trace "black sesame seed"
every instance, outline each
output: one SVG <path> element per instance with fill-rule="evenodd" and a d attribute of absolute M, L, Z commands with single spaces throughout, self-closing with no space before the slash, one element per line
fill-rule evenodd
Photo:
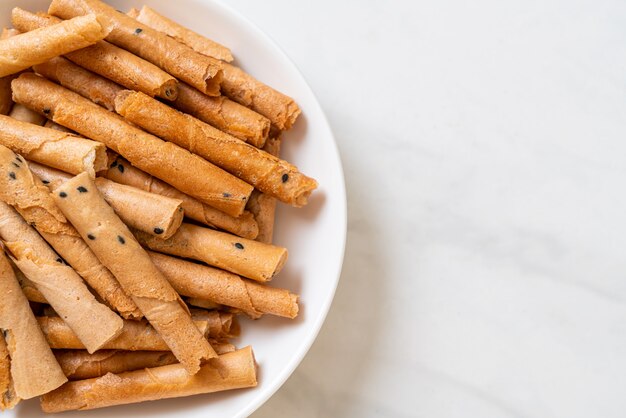
<path fill-rule="evenodd" d="M 77 189 L 80 193 L 85 193 L 89 191 L 84 187 L 83 186 L 79 186 Z"/>
<path fill-rule="evenodd" d="M 120 163 L 117 167 L 120 172 L 120 173 L 124 173 L 124 166 L 121 164 Z"/>
<path fill-rule="evenodd" d="M 179 212 L 182 212 L 183 210 L 182 206 L 181 208 L 180 206 L 178 209 Z"/>
<path fill-rule="evenodd" d="M 135 34 L 140 34 L 143 30 L 140 28 L 138 28 L 135 30 Z"/>
<path fill-rule="evenodd" d="M 60 192 L 59 195 L 62 199 L 63 198 L 67 197 L 67 193 L 63 192 Z"/>
<path fill-rule="evenodd" d="M 56 261 L 57 262 L 62 264 L 63 262 L 64 261 L 60 258 L 57 258 Z"/>
<path fill-rule="evenodd" d="M 90 234 L 88 234 L 87 237 L 91 240 L 95 240 L 96 238 L 94 235 Z"/>
<path fill-rule="evenodd" d="M 163 233 L 165 231 L 161 228 L 157 227 L 155 227 L 153 231 L 154 231 L 155 234 L 159 235 Z"/>
<path fill-rule="evenodd" d="M 51 110 L 52 109 L 46 108 L 44 108 L 43 111 L 43 113 L 47 115 L 50 114 Z"/>
<path fill-rule="evenodd" d="M 224 198 L 230 198 L 231 196 L 231 194 L 229 193 L 224 192 L 223 195 Z"/>
<path fill-rule="evenodd" d="M 244 248 L 243 244 L 242 244 L 238 242 L 234 244 L 236 248 L 240 249 L 241 250 L 245 249 Z"/>
<path fill-rule="evenodd" d="M 117 160 L 113 162 L 110 166 L 110 168 L 113 168 L 117 166 L 118 164 Z"/>
<path fill-rule="evenodd" d="M 23 161 L 19 155 L 16 155 L 16 160 L 21 163 L 23 163 Z"/>
<path fill-rule="evenodd" d="M 118 235 L 117 237 L 118 241 L 122 244 L 125 244 L 125 240 L 122 236 Z"/>
<path fill-rule="evenodd" d="M 47 185 L 47 184 L 51 183 L 47 180 L 42 180 L 42 183 Z"/>
<path fill-rule="evenodd" d="M 16 168 L 20 168 L 21 166 L 18 164 L 14 162 L 12 162 L 12 165 L 16 167 Z"/>
<path fill-rule="evenodd" d="M 16 174 L 14 172 L 10 172 L 9 175 L 10 178 L 14 180 L 16 179 Z"/>
<path fill-rule="evenodd" d="M 285 183 L 289 180 L 289 178 L 288 174 L 283 174 L 281 180 L 282 178 L 282 182 Z"/>

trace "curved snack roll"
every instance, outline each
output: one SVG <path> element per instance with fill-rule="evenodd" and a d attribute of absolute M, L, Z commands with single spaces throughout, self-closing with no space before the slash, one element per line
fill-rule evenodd
<path fill-rule="evenodd" d="M 76 228 L 103 264 L 115 275 L 127 294 L 131 296 L 146 318 L 159 333 L 174 354 L 191 374 L 196 373 L 203 361 L 216 356 L 215 352 L 194 325 L 182 300 L 155 266 L 125 225 L 107 204 L 98 191 L 93 181 L 84 173 L 64 182 L 54 193 L 55 201 L 64 214 Z"/>
<path fill-rule="evenodd" d="M 202 366 L 197 375 L 189 376 L 181 365 L 177 364 L 116 374 L 108 374 L 100 378 L 69 382 L 60 388 L 42 397 L 41 406 L 44 412 L 53 413 L 77 409 L 84 410 L 131 403 L 201 394 L 240 388 L 253 387 L 257 385 L 256 366 L 252 350 L 249 346 L 242 349 L 219 356 L 219 360 Z"/>
<path fill-rule="evenodd" d="M 66 58 L 87 69 L 103 76 L 127 88 L 143 92 L 153 97 L 157 96 L 169 100 L 175 99 L 177 95 L 177 80 L 169 74 L 152 64 L 123 49 L 117 47 L 105 41 L 100 41 L 93 45 L 64 55 Z M 23 32 L 27 32 L 63 21 L 56 17 L 44 14 L 34 14 L 17 7 L 12 10 L 12 22 L 15 27 Z"/>
<path fill-rule="evenodd" d="M 134 165 L 166 181 L 183 192 L 187 193 L 212 206 L 233 216 L 241 215 L 252 190 L 251 186 L 186 150 L 149 134 L 127 123 L 120 117 L 103 109 L 90 101 L 58 85 L 32 74 L 23 74 L 12 82 L 14 100 L 36 110 L 49 109 L 47 116 L 54 121 L 96 141 L 101 141 L 114 151 L 122 155 Z"/>
<path fill-rule="evenodd" d="M 106 168 L 107 164 L 106 148 L 100 143 L 51 129 L 16 120 L 8 116 L 0 115 L 0 144 L 5 146 L 31 160 L 71 173 L 79 173 L 86 171 L 94 178 L 96 172 Z M 44 108 L 43 113 L 51 111 Z"/>
<path fill-rule="evenodd" d="M 27 222 L 32 225 L 53 248 L 85 280 L 108 305 L 119 312 L 125 317 L 141 317 L 139 310 L 132 300 L 126 295 L 117 281 L 109 271 L 101 264 L 74 228 L 65 218 L 56 205 L 49 190 L 37 179 L 29 169 L 29 163 L 23 160 L 19 163 L 14 153 L 7 148 L 0 145 L 0 172 L 13 172 L 15 177 L 0 175 L 0 199 L 14 207 Z"/>
<path fill-rule="evenodd" d="M 204 262 L 208 264 L 257 281 L 264 282 L 269 280 L 281 270 L 287 258 L 287 249 L 285 248 L 246 239 L 190 224 L 183 223 L 175 235 L 166 240 L 161 240 L 139 231 L 134 232 L 137 239 L 144 245 L 154 251 L 192 259 Z"/>
<path fill-rule="evenodd" d="M 179 93 L 177 99 L 169 104 L 175 108 L 191 115 L 233 136 L 258 148 L 262 148 L 268 136 L 270 129 L 270 121 L 258 113 L 223 96 L 211 97 L 182 82 L 179 85 Z"/>
<path fill-rule="evenodd" d="M 116 349 L 130 351 L 171 351 L 169 347 L 159 334 L 147 321 L 125 320 L 121 334 L 103 346 L 102 349 Z M 61 318 L 53 316 L 44 316 L 37 319 L 49 345 L 54 349 L 84 349 L 84 345 Z M 229 338 L 233 327 L 233 315 L 229 313 L 216 313 L 217 318 L 194 315 L 192 324 L 203 337 L 220 338 Z M 221 327 L 216 327 L 217 322 L 221 323 Z"/>
<path fill-rule="evenodd" d="M 8 349 L 6 342 L 2 333 L 0 333 L 0 411 L 13 408 L 20 402 L 20 398 L 16 394 L 10 372 L 11 363 Z"/>
<path fill-rule="evenodd" d="M 116 157 L 110 165 L 108 170 L 103 174 L 107 178 L 121 184 L 129 185 L 148 192 L 168 197 L 182 201 L 182 206 L 184 210 L 184 216 L 214 228 L 218 228 L 248 239 L 254 239 L 258 233 L 258 227 L 251 213 L 247 211 L 236 218 L 205 204 L 141 170 L 133 166 L 121 157 Z"/>
<path fill-rule="evenodd" d="M 192 85 L 204 93 L 213 96 L 219 96 L 223 73 L 220 61 L 200 54 L 187 46 L 164 34 L 136 21 L 136 20 L 117 11 L 112 7 L 98 0 L 54 0 L 49 7 L 50 14 L 66 19 L 95 12 L 104 21 L 104 25 L 110 30 L 106 40 L 156 65 L 175 77 Z"/>
<path fill-rule="evenodd" d="M 198 34 L 159 14 L 149 7 L 144 5 L 141 10 L 131 9 L 128 13 L 129 16 L 144 24 L 154 29 L 164 33 L 204 55 L 228 62 L 234 61 L 231 51 L 226 47 L 203 36 Z"/>
<path fill-rule="evenodd" d="M 32 67 L 36 72 L 53 81 L 77 93 L 110 111 L 114 111 L 114 104 L 115 98 L 118 92 L 123 90 L 123 87 L 105 78 L 99 76 L 81 67 L 62 57 L 56 57 L 46 62 Z"/>
<path fill-rule="evenodd" d="M 23 293 L 4 252 L 0 252 L 0 288 L 4 294 L 0 300 L 0 329 L 6 337 L 7 347 L 10 357 L 10 372 L 16 395 L 22 399 L 28 399 L 45 394 L 57 388 L 68 380 L 57 362 L 40 329 L 27 300 Z"/>
<path fill-rule="evenodd" d="M 273 196 L 286 203 L 299 207 L 305 205 L 308 197 L 317 186 L 317 182 L 299 172 L 295 166 L 241 141 L 193 117 L 177 111 L 162 103 L 142 93 L 126 90 L 118 93 L 115 102 L 117 112 L 133 123 L 158 136 L 174 143 L 197 154 L 250 184 L 265 193 Z"/>
<path fill-rule="evenodd" d="M 118 335 L 122 328 L 122 320 L 104 305 L 98 302 L 87 288 L 82 280 L 72 268 L 64 264 L 62 260 L 32 228 L 9 206 L 0 201 L 0 236 L 17 267 L 34 283 L 45 298 L 77 335 L 88 350 L 93 352 Z"/>
<path fill-rule="evenodd" d="M 255 240 L 270 244 L 273 242 L 273 236 L 275 217 L 275 212 L 277 203 L 275 198 L 255 190 L 252 194 L 247 205 L 247 209 L 252 212 L 259 227 L 259 233 Z M 264 147 L 263 150 L 272 155 L 278 157 L 280 153 L 280 147 L 281 141 L 280 136 L 269 138 Z"/>
<path fill-rule="evenodd" d="M 0 77 L 2 77 L 22 71 L 32 66 L 46 61 L 56 56 L 77 50 L 93 44 L 102 39 L 108 34 L 108 30 L 104 28 L 96 14 L 88 14 L 27 33 L 23 33 L 0 41 Z"/>
<path fill-rule="evenodd" d="M 182 295 L 212 301 L 224 305 L 237 308 L 256 319 L 266 313 L 294 319 L 298 313 L 298 296 L 284 289 L 277 289 L 244 279 L 232 273 L 161 254 L 149 252 L 154 263 L 164 274 L 176 291 Z"/>
<path fill-rule="evenodd" d="M 46 118 L 22 105 L 16 103 L 12 108 L 8 115 L 14 119 L 27 123 L 36 125 L 41 126 L 46 122 Z"/>

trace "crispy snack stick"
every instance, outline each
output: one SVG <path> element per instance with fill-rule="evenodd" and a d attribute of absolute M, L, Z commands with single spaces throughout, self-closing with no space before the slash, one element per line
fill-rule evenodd
<path fill-rule="evenodd" d="M 0 236 L 12 257 L 14 263 L 36 286 L 46 299 L 63 318 L 84 344 L 91 353 L 118 335 L 123 325 L 122 320 L 104 305 L 98 302 L 90 292 L 81 279 L 72 268 L 64 264 L 62 260 L 30 226 L 9 206 L 0 201 Z"/>
<path fill-rule="evenodd" d="M 175 22 L 170 19 L 159 14 L 149 7 L 144 5 L 141 10 L 131 9 L 127 14 L 138 21 L 149 26 L 158 31 L 163 32 L 180 42 L 190 47 L 200 53 L 223 61 L 230 62 L 234 60 L 230 49 L 220 44 L 194 32 Z"/>
<path fill-rule="evenodd" d="M 247 205 L 247 209 L 252 212 L 259 227 L 259 233 L 256 238 L 257 241 L 263 242 L 269 244 L 273 242 L 273 236 L 276 205 L 276 199 L 257 190 L 254 190 Z M 280 146 L 281 142 L 280 135 L 276 137 L 269 138 L 263 149 L 268 153 L 274 156 L 278 157 L 280 153 Z"/>
<path fill-rule="evenodd" d="M 42 397 L 41 406 L 44 412 L 53 413 L 77 409 L 84 410 L 123 404 L 178 397 L 256 386 L 256 363 L 250 346 L 220 356 L 218 361 L 204 365 L 196 375 L 190 377 L 181 365 L 177 364 L 117 374 L 109 374 L 99 378 L 70 382 L 58 389 Z"/>
<path fill-rule="evenodd" d="M 103 27 L 99 17 L 93 14 L 83 16 L 30 32 L 17 35 L 0 41 L 0 77 L 16 73 L 60 55 L 80 49 L 93 44 L 105 37 L 109 31 Z"/>
<path fill-rule="evenodd" d="M 62 369 L 69 380 L 84 380 L 103 376 L 109 373 L 121 373 L 130 371 L 163 366 L 178 363 L 176 358 L 170 351 L 136 351 L 114 350 L 101 350 L 91 355 L 86 350 L 55 350 L 54 354 Z M 224 341 L 210 340 L 211 344 L 219 355 L 234 351 L 236 348 L 231 344 Z"/>
<path fill-rule="evenodd" d="M 8 115 L 16 120 L 41 126 L 46 122 L 46 118 L 22 105 L 18 104 L 14 104 L 12 108 Z"/>
<path fill-rule="evenodd" d="M 0 115 L 7 115 L 11 110 L 13 105 L 11 87 L 11 83 L 14 78 L 17 77 L 17 74 L 13 74 L 5 77 L 0 77 Z M 3 28 L 0 34 L 0 40 L 7 39 L 20 33 L 18 30 L 14 29 L 7 28 Z"/>
<path fill-rule="evenodd" d="M 57 388 L 68 381 L 49 347 L 43 334 L 40 329 L 27 300 L 23 293 L 4 252 L 0 252 L 0 288 L 4 294 L 0 300 L 0 328 L 5 335 L 11 362 L 11 376 L 17 396 L 22 399 L 28 399 L 45 394 Z"/>
<path fill-rule="evenodd" d="M 250 185 L 229 174 L 199 157 L 171 143 L 162 140 L 128 124 L 118 116 L 101 108 L 90 101 L 64 88 L 42 78 L 31 74 L 23 74 L 12 82 L 14 100 L 38 111 L 45 108 L 51 111 L 46 114 L 52 120 L 81 134 L 106 144 L 109 148 L 125 157 L 136 166 L 166 181 L 183 192 L 188 193 L 202 201 L 233 216 L 241 215 L 252 189 Z"/>
<path fill-rule="evenodd" d="M 164 34 L 136 21 L 136 20 L 117 11 L 112 7 L 98 0 L 55 0 L 50 4 L 49 13 L 66 19 L 95 12 L 102 19 L 106 27 L 111 31 L 106 38 L 107 41 L 131 52 L 156 65 L 175 77 L 192 85 L 207 95 L 217 96 L 220 94 L 220 85 L 223 77 L 223 73 L 220 61 L 200 54 L 187 46 Z"/>
<path fill-rule="evenodd" d="M 206 336 L 215 339 L 227 339 L 236 337 L 240 335 L 240 327 L 235 315 L 229 312 L 208 311 L 203 309 L 191 309 L 191 315 L 196 320 L 203 320 L 207 321 L 208 329 Z"/>
<path fill-rule="evenodd" d="M 154 263 L 164 274 L 176 291 L 182 295 L 212 301 L 224 305 L 237 308 L 256 319 L 266 313 L 294 319 L 298 313 L 298 296 L 283 289 L 273 288 L 250 281 L 228 272 L 157 253 L 149 252 Z"/>
<path fill-rule="evenodd" d="M 107 202 L 127 225 L 150 234 L 166 239 L 174 234 L 182 222 L 184 213 L 181 206 L 182 201 L 148 192 L 129 186 L 117 183 L 104 178 L 96 178 L 95 182 L 98 189 Z M 55 189 L 73 176 L 42 165 L 30 163 L 30 168 L 51 190 Z"/>
<path fill-rule="evenodd" d="M 270 128 L 270 121 L 258 113 L 223 96 L 211 97 L 182 82 L 179 85 L 179 93 L 177 99 L 169 104 L 170 105 L 203 121 L 217 128 L 258 148 L 262 148 L 268 136 Z"/>
<path fill-rule="evenodd" d="M 193 117 L 177 111 L 153 98 L 142 93 L 126 90 L 118 93 L 115 101 L 116 111 L 131 122 L 164 139 L 172 142 L 197 154 L 250 184 L 263 192 L 271 195 L 286 203 L 299 207 L 305 205 L 308 197 L 317 186 L 317 182 L 299 172 L 295 166 L 241 141 Z"/>
<path fill-rule="evenodd" d="M 103 346 L 102 349 L 116 349 L 130 351 L 171 351 L 161 335 L 145 320 L 138 321 L 134 320 L 125 320 L 121 334 Z M 51 348 L 56 349 L 84 349 L 84 346 L 74 333 L 59 316 L 44 316 L 36 318 Z M 238 329 L 238 324 L 231 313 L 220 313 L 216 312 L 210 316 L 195 314 L 191 323 L 203 338 L 208 337 L 216 339 L 230 338 Z"/>
<path fill-rule="evenodd" d="M 280 247 L 234 236 L 229 234 L 190 224 L 183 223 L 175 235 L 166 240 L 161 240 L 139 231 L 134 232 L 137 239 L 144 245 L 154 251 L 202 261 L 208 264 L 257 281 L 264 282 L 269 280 L 281 270 L 287 258 L 287 248 Z"/>
<path fill-rule="evenodd" d="M 10 372 L 11 363 L 8 348 L 6 342 L 2 333 L 0 331 L 0 411 L 13 408 L 20 402 L 20 398 L 16 395 L 14 386 Z"/>
<path fill-rule="evenodd" d="M 141 91 L 151 96 L 157 96 L 169 100 L 175 99 L 177 95 L 177 80 L 163 70 L 127 51 L 105 41 L 100 41 L 93 45 L 65 55 L 68 59 L 85 68 L 130 89 Z M 12 24 L 24 33 L 29 31 L 61 22 L 59 18 L 44 14 L 34 14 L 17 7 L 12 10 Z"/>
<path fill-rule="evenodd" d="M 8 116 L 0 115 L 0 144 L 5 146 L 31 160 L 71 173 L 78 173 L 86 171 L 94 178 L 95 172 L 106 168 L 107 162 L 106 149 L 103 144 L 83 138 L 78 137 L 65 133 L 24 122 L 19 121 Z"/>
<path fill-rule="evenodd" d="M 193 324 L 185 304 L 156 267 L 125 225 L 101 196 L 92 180 L 84 173 L 64 182 L 54 193 L 56 203 L 64 214 L 76 228 L 100 260 L 116 277 L 124 289 L 133 299 L 144 315 L 161 336 L 179 360 L 191 374 L 196 373 L 203 361 L 216 356 L 215 352 Z"/>
<path fill-rule="evenodd" d="M 112 111 L 114 110 L 114 105 L 115 97 L 118 92 L 124 90 L 121 86 L 108 79 L 99 76 L 81 67 L 62 57 L 55 57 L 47 62 L 34 66 L 35 71 L 50 80 L 54 81 L 105 108 Z"/>
<path fill-rule="evenodd" d="M 132 186 L 149 192 L 183 201 L 184 216 L 211 227 L 221 229 L 239 236 L 253 240 L 258 234 L 258 227 L 251 213 L 247 211 L 236 218 L 205 204 L 141 170 L 133 166 L 121 157 L 115 157 L 104 176 L 118 183 Z"/>
<path fill-rule="evenodd" d="M 110 272 L 101 264 L 74 228 L 65 218 L 56 205 L 50 192 L 33 174 L 29 169 L 29 163 L 20 158 L 20 163 L 15 154 L 7 148 L 0 145 L 0 172 L 13 172 L 15 177 L 0 175 L 0 199 L 14 207 L 27 222 L 32 225 L 53 248 L 58 254 L 62 256 L 104 301 L 108 305 L 119 312 L 125 317 L 141 317 L 141 313 L 130 297 L 125 294 L 120 285 Z"/>

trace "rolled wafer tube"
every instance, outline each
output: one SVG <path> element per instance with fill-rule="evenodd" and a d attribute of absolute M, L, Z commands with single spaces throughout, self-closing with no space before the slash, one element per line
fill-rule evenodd
<path fill-rule="evenodd" d="M 237 237 L 233 235 L 186 223 L 183 223 L 175 235 L 165 241 L 139 231 L 135 231 L 135 235 L 140 242 L 152 250 L 163 253 L 201 261 L 211 265 L 260 282 L 268 281 L 281 270 L 287 258 L 287 249 L 285 248 Z"/>
<path fill-rule="evenodd" d="M 104 28 L 96 14 L 88 14 L 50 26 L 17 35 L 0 41 L 0 77 L 16 73 L 60 55 L 80 49 L 93 44 L 107 36 L 108 30 Z"/>
<path fill-rule="evenodd" d="M 70 382 L 41 398 L 41 407 L 44 412 L 53 413 L 77 409 L 84 410 L 131 403 L 201 394 L 240 388 L 253 387 L 257 385 L 255 360 L 250 346 L 219 356 L 219 360 L 202 366 L 197 375 L 189 376 L 184 368 L 177 364 L 116 374 L 108 374 L 100 378 Z"/>
<path fill-rule="evenodd" d="M 71 173 L 88 172 L 90 176 L 95 177 L 95 172 L 106 168 L 107 164 L 106 147 L 101 143 L 43 127 L 16 120 L 8 116 L 0 115 L 0 144 L 5 146 L 31 160 Z"/>
<path fill-rule="evenodd" d="M 123 87 L 109 80 L 91 72 L 81 67 L 62 57 L 55 57 L 47 62 L 34 66 L 35 71 L 50 80 L 54 81 L 105 108 L 112 111 L 114 110 L 114 102 L 116 94 L 123 89 Z"/>
<path fill-rule="evenodd" d="M 182 82 L 179 85 L 179 93 L 177 99 L 169 104 L 170 105 L 203 121 L 217 128 L 258 148 L 262 148 L 268 136 L 271 121 L 258 113 L 223 96 L 211 97 Z"/>
<path fill-rule="evenodd" d="M 203 361 L 216 356 L 215 352 L 194 325 L 184 303 L 153 263 L 150 258 L 98 191 L 94 182 L 84 173 L 64 182 L 54 193 L 56 203 L 67 218 L 76 228 L 100 260 L 116 277 L 124 289 L 133 299 L 146 318 L 158 332 L 179 360 L 191 374 L 196 373 Z"/>
<path fill-rule="evenodd" d="M 121 373 L 136 370 L 163 366 L 178 363 L 176 358 L 170 351 L 137 351 L 115 350 L 103 350 L 90 354 L 84 350 L 55 350 L 54 354 L 62 369 L 69 380 L 82 380 L 104 376 L 108 373 Z M 212 340 L 211 344 L 219 355 L 235 351 L 235 347 L 227 342 Z"/>
<path fill-rule="evenodd" d="M 8 115 L 16 120 L 41 126 L 46 122 L 46 118 L 22 105 L 16 103 L 12 108 Z"/>
<path fill-rule="evenodd" d="M 3 334 L 0 331 L 0 411 L 13 408 L 20 402 L 20 398 L 16 395 L 14 386 L 10 372 L 11 363 L 8 348 Z"/>
<path fill-rule="evenodd" d="M 299 172 L 295 166 L 270 154 L 243 142 L 189 115 L 180 112 L 142 93 L 126 90 L 118 93 L 115 101 L 116 111 L 133 123 L 162 138 L 172 142 L 197 154 L 254 186 L 261 191 L 271 195 L 286 203 L 299 207 L 305 205 L 308 197 L 317 186 L 317 182 Z"/>
<path fill-rule="evenodd" d="M 163 32 L 180 42 L 190 47 L 200 53 L 223 61 L 230 62 L 234 60 L 230 49 L 195 32 L 159 14 L 149 7 L 144 5 L 141 10 L 131 9 L 127 14 L 138 21 L 147 25 L 158 31 Z"/>
<path fill-rule="evenodd" d="M 147 321 L 125 320 L 122 332 L 119 336 L 105 344 L 101 349 L 116 349 L 130 351 L 171 351 L 162 337 Z M 85 347 L 73 332 L 60 317 L 46 316 L 37 319 L 50 347 L 54 349 L 84 349 Z M 229 313 L 221 313 L 219 318 L 206 318 L 194 319 L 191 323 L 195 330 L 204 337 L 219 338 L 229 338 L 233 324 L 233 315 Z M 221 327 L 216 326 L 218 321 L 223 321 Z M 211 319 L 213 327 L 209 324 Z"/>
<path fill-rule="evenodd" d="M 240 328 L 239 323 L 236 319 L 235 314 L 229 312 L 209 311 L 202 309 L 190 309 L 193 320 L 206 320 L 209 328 L 205 336 L 216 339 L 227 339 L 236 337 L 240 335 Z"/>
<path fill-rule="evenodd" d="M 98 189 L 108 203 L 122 220 L 129 226 L 153 235 L 166 239 L 175 233 L 182 222 L 184 213 L 179 200 L 151 193 L 129 186 L 117 183 L 104 178 L 96 178 L 95 182 Z M 37 175 L 52 191 L 71 178 L 69 174 L 37 164 L 29 164 L 32 172 Z"/>
<path fill-rule="evenodd" d="M 177 95 L 177 80 L 167 73 L 151 63 L 142 59 L 127 51 L 105 41 L 100 41 L 93 45 L 67 54 L 66 58 L 87 69 L 130 89 L 141 91 L 152 96 L 157 96 L 169 100 L 175 99 Z M 59 18 L 44 14 L 35 14 L 16 7 L 12 11 L 12 22 L 14 26 L 23 32 L 27 32 L 61 22 Z"/>
<path fill-rule="evenodd" d="M 26 298 L 23 293 L 4 252 L 0 252 L 0 287 L 3 292 L 3 296 L 0 300 L 0 328 L 6 339 L 8 349 L 11 360 L 11 376 L 17 396 L 22 399 L 29 399 L 50 392 L 68 381 L 49 347 Z"/>
<path fill-rule="evenodd" d="M 277 203 L 275 198 L 256 190 L 254 190 L 247 204 L 247 209 L 252 212 L 259 227 L 259 233 L 256 238 L 257 241 L 268 243 L 273 243 L 273 236 L 275 217 L 275 212 Z M 269 138 L 263 149 L 271 155 L 278 157 L 280 153 L 280 145 L 281 141 L 280 136 Z"/>
<path fill-rule="evenodd" d="M 212 301 L 224 305 L 237 308 L 255 318 L 267 313 L 289 318 L 295 318 L 298 313 L 298 296 L 283 289 L 274 288 L 241 278 L 234 274 L 221 270 L 161 254 L 150 252 L 153 263 L 161 270 L 177 292 L 182 295 Z"/>
<path fill-rule="evenodd" d="M 251 213 L 247 211 L 235 218 L 201 202 L 143 171 L 133 166 L 121 157 L 116 157 L 109 166 L 108 170 L 104 173 L 105 177 L 118 183 L 135 187 L 150 192 L 182 201 L 185 216 L 196 221 L 214 228 L 218 228 L 248 239 L 254 239 L 258 233 L 258 227 Z"/>
<path fill-rule="evenodd" d="M 220 169 L 198 156 L 172 143 L 163 141 L 129 124 L 116 115 L 101 108 L 85 98 L 49 81 L 31 74 L 23 74 L 12 82 L 14 100 L 36 110 L 49 109 L 48 118 L 85 136 L 101 142 L 130 161 L 134 165 L 162 179 L 183 192 L 187 193 L 212 206 L 233 216 L 241 215 L 252 189 L 250 185 Z"/>
<path fill-rule="evenodd" d="M 97 301 L 74 270 L 70 267 L 64 264 L 62 260 L 30 226 L 7 204 L 0 202 L 0 235 L 16 266 L 36 285 L 38 289 L 74 332 L 89 351 L 93 352 L 118 335 L 122 328 L 123 323 L 121 319 L 105 306 Z"/>
<path fill-rule="evenodd" d="M 130 17 L 118 12 L 112 7 L 98 0 L 55 0 L 50 4 L 49 13 L 65 19 L 72 18 L 90 13 L 95 13 L 105 22 L 105 26 L 112 31 L 106 36 L 107 41 L 120 47 L 156 65 L 175 77 L 192 85 L 207 95 L 218 96 L 220 93 L 220 86 L 223 76 L 221 61 L 203 55 L 172 38 L 141 23 Z"/>
<path fill-rule="evenodd" d="M 11 87 L 11 81 L 18 75 L 15 74 L 3 77 L 0 77 L 0 115 L 7 115 L 11 110 L 13 105 Z M 7 39 L 20 33 L 18 30 L 14 29 L 7 28 L 3 28 L 0 34 L 0 40 Z"/>
<path fill-rule="evenodd" d="M 67 133 L 74 134 L 76 134 L 74 132 L 69 129 L 50 120 L 46 120 L 44 127 Z"/>
<path fill-rule="evenodd" d="M 102 265 L 74 228 L 66 219 L 56 205 L 50 192 L 42 183 L 29 169 L 29 163 L 21 158 L 18 160 L 16 155 L 7 148 L 0 145 L 0 172 L 12 172 L 14 176 L 0 176 L 0 199 L 14 207 L 27 222 L 32 225 L 53 248 L 58 254 L 62 256 L 104 301 L 108 305 L 119 312 L 125 317 L 140 317 L 141 313 L 130 297 L 124 293 L 120 285 L 110 272 Z"/>

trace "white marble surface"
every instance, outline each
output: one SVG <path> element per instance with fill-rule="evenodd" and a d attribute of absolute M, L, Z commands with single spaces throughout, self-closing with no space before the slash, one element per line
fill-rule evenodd
<path fill-rule="evenodd" d="M 349 197 L 349 234 L 344 271 L 332 310 L 316 343 L 294 375 L 253 418 L 314 417 L 626 417 L 626 257 L 626 196 L 623 189 L 626 176 L 626 2 L 614 0 L 408 1 L 341 1 L 229 0 L 230 4 L 270 34 L 300 67 L 327 112 L 343 158 Z"/>

